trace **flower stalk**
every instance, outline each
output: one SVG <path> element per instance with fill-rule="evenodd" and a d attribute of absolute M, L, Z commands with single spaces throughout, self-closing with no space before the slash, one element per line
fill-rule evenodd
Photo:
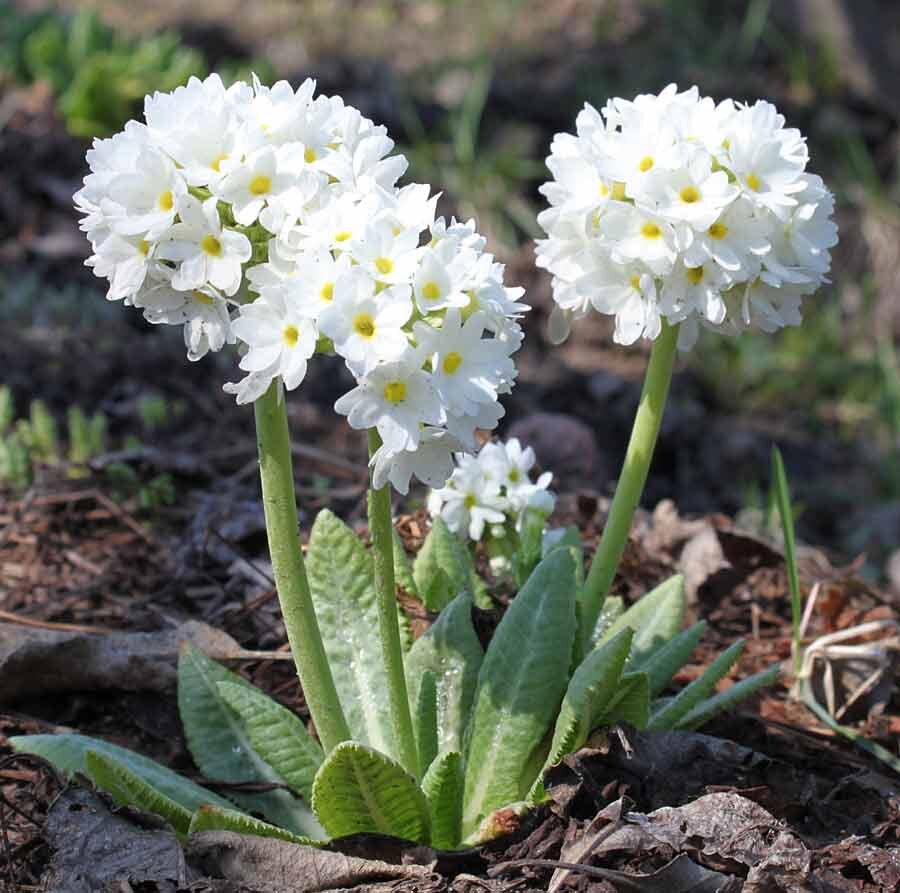
<path fill-rule="evenodd" d="M 289 642 L 306 701 L 323 747 L 326 753 L 351 736 L 339 699 L 318 626 L 298 537 L 298 521 L 285 399 L 279 394 L 279 385 L 276 380 L 254 404 L 263 499 L 268 541 L 275 582 Z"/>
<path fill-rule="evenodd" d="M 368 517 L 373 549 L 374 573 L 382 651 L 387 681 L 392 728 L 399 761 L 410 774 L 419 778 L 419 761 L 410 708 L 400 635 L 396 595 L 390 489 L 388 484 L 378 488 L 370 487 L 368 495 Z M 369 455 L 373 456 L 382 445 L 382 439 L 375 428 L 368 430 Z"/>
<path fill-rule="evenodd" d="M 595 626 L 612 583 L 626 544 L 634 513 L 640 501 L 660 428 L 671 380 L 678 338 L 678 325 L 663 323 L 661 332 L 653 344 L 640 399 L 621 472 L 606 522 L 582 592 L 582 649 L 586 652 Z"/>

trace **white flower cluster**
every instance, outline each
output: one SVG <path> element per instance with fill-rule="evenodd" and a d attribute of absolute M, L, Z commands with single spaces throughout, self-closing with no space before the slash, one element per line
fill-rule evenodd
<path fill-rule="evenodd" d="M 535 482 L 531 478 L 531 471 L 537 459 L 531 446 L 523 450 L 518 439 L 512 438 L 505 442 L 486 442 L 477 455 L 456 454 L 454 471 L 445 486 L 431 491 L 428 498 L 428 510 L 432 517 L 440 516 L 452 532 L 459 534 L 466 532 L 472 540 L 479 541 L 483 536 L 485 525 L 503 525 L 510 521 L 519 531 L 527 510 L 535 511 L 546 517 L 553 512 L 556 497 L 548 490 L 553 474 L 544 471 Z"/>
<path fill-rule="evenodd" d="M 314 96 L 315 83 L 309 79 L 295 91 L 287 82 L 225 85 L 215 75 L 145 100 L 145 124 L 133 121 L 111 139 L 97 140 L 87 156 L 91 171 L 75 199 L 94 252 L 87 264 L 110 282 L 108 298 L 140 308 L 151 323 L 182 324 L 190 360 L 238 341 L 244 379 L 224 387 L 242 403 L 254 401 L 277 379 L 289 390 L 303 381 L 309 360 L 316 352 L 337 352 L 357 382 L 334 406 L 354 428 L 377 428 L 383 443 L 373 460 L 376 487 L 389 481 L 405 494 L 412 473 L 429 485 L 442 485 L 451 471 L 453 451 L 475 448 L 475 428 L 492 429 L 504 413 L 497 396 L 509 391 L 517 374 L 511 356 L 521 343 L 522 290 L 503 287 L 503 266 L 487 253 L 473 223 L 435 218 L 436 201 L 427 185 L 395 186 L 408 165 L 385 132 L 337 97 Z"/>
<path fill-rule="evenodd" d="M 662 320 L 680 325 L 679 346 L 686 350 L 697 340 L 698 324 L 731 334 L 752 327 L 767 331 L 801 323 L 800 302 L 824 281 L 830 268 L 830 250 L 837 242 L 833 197 L 818 176 L 805 172 L 809 152 L 799 130 L 784 127 L 784 119 L 770 103 L 761 100 L 752 105 L 701 98 L 696 87 L 680 93 L 674 83 L 657 95 L 640 95 L 633 101 L 611 99 L 601 113 L 588 104 L 576 119 L 577 135 L 557 134 L 546 162 L 554 178 L 540 189 L 551 204 L 537 219 L 549 237 L 538 242 L 537 264 L 553 273 L 554 312 L 551 318 L 551 337 L 564 340 L 571 320 L 585 315 L 590 307 L 615 317 L 615 341 L 625 344 L 659 335 Z"/>

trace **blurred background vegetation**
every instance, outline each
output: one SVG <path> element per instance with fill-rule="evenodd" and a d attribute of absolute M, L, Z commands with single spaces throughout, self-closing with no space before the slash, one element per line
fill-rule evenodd
<path fill-rule="evenodd" d="M 531 264 L 544 161 L 553 132 L 571 129 L 582 103 L 660 89 L 672 80 L 718 98 L 769 99 L 809 137 L 811 164 L 837 194 L 842 241 L 835 254 L 832 284 L 807 303 L 804 327 L 781 334 L 729 340 L 708 335 L 690 355 L 673 406 L 674 432 L 692 432 L 662 464 L 658 496 L 670 491 L 689 510 L 754 510 L 766 504 L 766 443 L 781 440 L 807 512 L 820 513 L 808 529 L 847 556 L 868 549 L 874 574 L 900 542 L 900 260 L 898 125 L 900 110 L 900 5 L 893 0 L 394 0 L 214 0 L 192 5 L 181 0 L 69 2 L 18 1 L 0 7 L 0 322 L 19 331 L 83 326 L 93 332 L 97 349 L 115 350 L 118 335 L 104 347 L 103 334 L 114 323 L 94 281 L 71 262 L 86 252 L 66 204 L 83 171 L 85 141 L 117 131 L 129 117 L 139 116 L 142 96 L 214 70 L 234 79 L 255 70 L 264 79 L 317 77 L 322 92 L 339 92 L 369 116 L 385 123 L 410 160 L 410 177 L 445 191 L 441 212 L 475 217 L 509 270 L 509 281 L 525 284 L 534 307 L 521 379 L 528 389 L 520 408 L 553 410 L 580 416 L 611 453 L 624 439 L 629 413 L 605 415 L 610 376 L 638 381 L 643 360 L 639 350 L 612 349 L 603 320 L 584 325 L 563 349 L 550 353 L 543 334 L 550 284 Z M 735 437 L 714 466 L 688 453 L 710 439 L 720 452 L 723 426 L 757 439 L 747 448 Z M 46 397 L 36 363 L 18 358 L 29 374 L 11 382 L 19 401 Z M 574 374 L 590 373 L 589 388 L 566 395 L 560 364 Z M 695 500 L 698 469 L 722 479 Z M 18 357 L 0 357 L 7 371 Z"/>

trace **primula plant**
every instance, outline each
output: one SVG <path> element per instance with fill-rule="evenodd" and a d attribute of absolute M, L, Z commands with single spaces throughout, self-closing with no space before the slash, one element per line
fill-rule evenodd
<path fill-rule="evenodd" d="M 622 721 L 646 729 L 692 729 L 776 677 L 776 667 L 714 693 L 741 652 L 741 641 L 719 655 L 700 677 L 674 695 L 666 689 L 703 634 L 702 622 L 684 630 L 682 579 L 671 578 L 628 608 L 608 594 L 652 455 L 677 343 L 689 344 L 698 321 L 716 328 L 775 327 L 798 321 L 799 298 L 823 279 L 834 234 L 829 193 L 805 171 L 805 145 L 769 105 L 719 104 L 673 89 L 581 113 L 578 137 L 558 136 L 549 162 L 556 181 L 544 188 L 554 206 L 540 218 L 550 233 L 538 256 L 553 271 L 557 329 L 592 306 L 617 315 L 617 339 L 655 338 L 647 380 L 619 483 L 596 556 L 586 569 L 578 530 L 544 531 L 552 504 L 548 473 L 531 480 L 535 456 L 516 441 L 487 445 L 473 458 L 476 429 L 492 429 L 504 413 L 497 399 L 513 385 L 523 305 L 471 224 L 437 218 L 429 186 L 395 186 L 406 165 L 384 132 L 337 98 L 313 97 L 314 84 L 224 87 L 216 77 L 147 100 L 144 122 L 94 146 L 88 157 L 92 171 L 76 198 L 94 253 L 88 263 L 110 280 L 109 298 L 137 307 L 151 323 L 182 325 L 190 360 L 236 343 L 244 376 L 224 387 L 242 403 L 254 403 L 269 546 L 287 634 L 318 740 L 295 715 L 193 648 L 181 653 L 178 703 L 190 751 L 209 781 L 277 783 L 269 793 L 219 796 L 132 752 L 77 735 L 23 737 L 14 746 L 42 754 L 67 771 L 84 771 L 118 800 L 158 811 L 182 834 L 219 827 L 313 842 L 358 832 L 381 832 L 445 848 L 487 840 L 507 826 L 502 819 L 544 800 L 543 771 L 585 743 L 592 732 Z M 314 522 L 305 559 L 300 549 L 285 402 L 318 354 L 341 356 L 354 383 L 334 407 L 369 438 L 371 548 L 327 509 Z M 521 585 L 484 649 L 474 628 L 473 602 L 489 599 L 490 586 L 478 576 L 470 545 L 486 533 L 494 543 Z M 388 485 L 406 494 L 413 475 L 431 487 L 432 530 L 412 560 L 392 528 Z M 414 643 L 396 597 L 398 585 L 437 617 Z"/>

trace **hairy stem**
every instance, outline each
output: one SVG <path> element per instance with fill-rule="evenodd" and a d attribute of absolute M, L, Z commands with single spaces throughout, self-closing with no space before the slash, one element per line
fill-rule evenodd
<path fill-rule="evenodd" d="M 612 583 L 626 544 L 634 513 L 640 501 L 659 431 L 669 389 L 676 350 L 678 326 L 670 326 L 663 321 L 663 329 L 653 344 L 640 399 L 624 461 L 605 526 L 582 592 L 581 643 L 583 652 L 587 650 L 592 633 Z"/>
<path fill-rule="evenodd" d="M 278 596 L 291 649 L 306 701 L 323 747 L 326 753 L 351 736 L 337 693 L 317 622 L 298 536 L 298 521 L 286 407 L 277 381 L 254 403 L 262 487 L 268 542 Z"/>
<path fill-rule="evenodd" d="M 390 490 L 387 484 L 379 489 L 370 486 L 368 497 L 368 517 L 373 549 L 374 568 L 382 652 L 387 679 L 392 728 L 399 761 L 410 774 L 419 778 L 419 762 L 410 709 L 400 634 L 394 568 Z M 368 431 L 370 457 L 381 445 L 381 439 L 374 427 Z"/>

